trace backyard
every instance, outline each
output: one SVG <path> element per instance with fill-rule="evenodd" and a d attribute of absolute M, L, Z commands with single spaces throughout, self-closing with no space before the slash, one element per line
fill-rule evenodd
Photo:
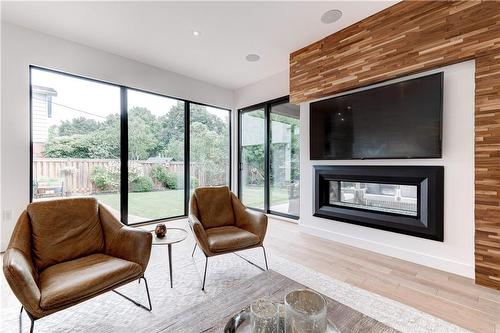
<path fill-rule="evenodd" d="M 128 209 L 131 222 L 133 222 L 184 215 L 183 190 L 164 190 L 166 191 L 143 192 L 129 193 L 129 202 Z M 246 197 L 244 202 L 249 206 L 258 207 L 263 205 L 263 187 L 252 187 L 245 190 Z M 94 195 L 100 202 L 118 211 L 119 211 L 119 205 L 120 197 L 118 193 L 100 194 Z M 288 201 L 288 193 L 286 188 L 282 189 L 273 188 L 272 194 L 273 200 L 273 204 L 286 204 Z"/>
<path fill-rule="evenodd" d="M 184 172 L 189 167 L 190 187 L 222 185 L 230 182 L 230 110 L 196 104 L 131 89 L 126 89 L 127 103 L 127 134 L 123 133 L 124 118 L 121 110 L 120 88 L 39 69 L 32 69 L 32 143 L 31 191 L 33 200 L 80 196 L 94 196 L 120 216 L 120 190 L 128 190 L 127 210 L 129 223 L 180 216 L 185 215 Z M 273 108 L 272 145 L 269 152 L 272 163 L 269 178 L 270 193 L 269 204 L 272 211 L 297 214 L 298 200 L 296 188 L 298 177 L 298 163 L 287 163 L 298 153 L 298 130 L 298 119 L 289 116 L 285 111 Z M 252 174 L 242 175 L 242 198 L 245 205 L 254 208 L 264 208 L 264 187 L 265 179 L 262 167 L 265 161 L 262 141 L 255 141 L 256 133 L 251 132 L 245 146 L 247 153 L 244 160 Z M 264 118 L 263 112 L 253 114 L 253 123 L 260 124 Z M 127 159 L 123 158 L 122 139 L 127 141 Z M 127 163 L 127 177 L 122 177 L 122 163 Z M 186 149 L 189 154 L 189 165 L 185 160 Z M 185 143 L 186 133 L 189 140 Z"/>

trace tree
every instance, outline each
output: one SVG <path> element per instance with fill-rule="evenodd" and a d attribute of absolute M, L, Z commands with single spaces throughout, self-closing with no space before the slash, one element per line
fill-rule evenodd
<path fill-rule="evenodd" d="M 128 111 L 128 129 L 129 133 L 128 137 L 129 159 L 136 160 L 143 160 L 156 155 L 161 147 L 159 147 L 160 143 L 159 139 L 160 135 L 160 125 L 157 120 L 156 116 L 151 113 L 147 108 L 141 107 L 134 107 Z"/>
<path fill-rule="evenodd" d="M 176 105 L 172 107 L 165 115 L 159 117 L 159 122 L 161 126 L 161 130 L 160 135 L 161 139 L 164 144 L 164 149 L 172 140 L 184 141 L 184 102 L 179 101 Z"/>
<path fill-rule="evenodd" d="M 227 124 L 221 118 L 214 115 L 207 111 L 207 107 L 201 105 L 195 104 L 190 104 L 190 119 L 191 123 L 201 123 L 206 125 L 210 130 L 220 134 L 227 132 Z"/>
<path fill-rule="evenodd" d="M 163 151 L 163 155 L 170 158 L 174 161 L 183 161 L 184 159 L 184 140 L 183 140 L 174 139 L 169 142 Z"/>
<path fill-rule="evenodd" d="M 172 107 L 166 115 L 162 116 L 159 120 L 162 126 L 161 133 L 162 142 L 166 144 L 163 153 L 164 156 L 170 157 L 174 160 L 179 161 L 183 160 L 184 150 L 184 102 L 179 102 L 176 106 Z M 191 144 L 191 160 L 202 160 L 197 153 L 192 152 L 198 148 L 194 142 L 201 136 L 208 135 L 202 127 L 197 127 L 197 124 L 203 124 L 208 129 L 214 132 L 218 136 L 225 137 L 226 147 L 229 145 L 228 126 L 221 118 L 207 111 L 207 107 L 196 104 L 190 104 L 190 122 Z M 213 145 L 208 138 L 200 141 L 201 148 L 207 145 Z"/>
<path fill-rule="evenodd" d="M 176 161 L 184 161 L 184 102 L 179 102 L 164 115 L 158 117 L 145 107 L 134 107 L 128 111 L 128 140 L 129 160 L 145 160 L 151 157 L 162 156 L 171 158 Z M 82 117 L 62 122 L 61 125 L 51 128 L 49 138 L 45 148 L 45 156 L 57 158 L 106 158 L 115 159 L 120 157 L 120 114 L 112 114 L 100 122 Z M 215 170 L 222 170 L 225 175 L 225 167 L 228 163 L 229 140 L 228 125 L 223 119 L 207 111 L 206 107 L 199 105 L 191 104 L 190 120 L 191 132 L 191 160 L 207 166 L 203 169 L 214 177 L 206 177 L 215 179 L 221 175 L 216 176 Z"/>
<path fill-rule="evenodd" d="M 204 174 L 207 182 L 205 185 L 220 185 L 226 183 L 226 177 L 229 176 L 226 169 L 229 164 L 229 146 L 227 130 L 223 133 L 220 134 L 206 125 L 200 122 L 195 122 L 191 124 L 191 141 L 190 160 L 198 165 L 198 166 Z"/>
<path fill-rule="evenodd" d="M 51 128 L 48 141 L 45 146 L 44 156 L 51 158 L 90 158 L 113 159 L 120 157 L 119 114 L 109 115 L 103 122 L 97 122 L 91 119 L 79 118 L 72 119 L 71 121 L 64 121 L 58 126 Z M 80 124 L 83 127 L 79 128 Z"/>
<path fill-rule="evenodd" d="M 79 118 L 74 118 L 70 120 L 63 120 L 58 127 L 58 136 L 68 136 L 76 134 L 85 134 L 93 132 L 100 128 L 100 124 L 96 120 L 83 117 L 77 117 Z"/>
<path fill-rule="evenodd" d="M 109 135 L 110 133 L 103 132 L 98 134 L 95 132 L 87 134 L 77 134 L 69 136 L 56 137 L 47 143 L 44 152 L 45 157 L 60 158 L 86 158 L 109 159 L 114 159 L 119 157 L 119 137 L 115 135 Z"/>

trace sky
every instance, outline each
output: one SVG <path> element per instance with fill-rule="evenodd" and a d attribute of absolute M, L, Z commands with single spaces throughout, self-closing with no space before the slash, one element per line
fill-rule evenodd
<path fill-rule="evenodd" d="M 108 114 L 120 113 L 120 88 L 115 86 L 89 80 L 81 79 L 48 71 L 37 69 L 32 69 L 31 85 L 35 85 L 53 88 L 58 94 L 52 98 L 52 117 L 48 126 L 59 125 L 61 121 L 83 116 L 98 121 L 103 121 Z M 146 107 L 157 116 L 163 115 L 169 111 L 171 107 L 176 105 L 178 101 L 174 99 L 133 90 L 128 90 L 128 105 L 129 109 L 135 106 Z M 206 107 L 207 111 L 227 121 L 228 115 L 227 111 L 210 107 Z"/>

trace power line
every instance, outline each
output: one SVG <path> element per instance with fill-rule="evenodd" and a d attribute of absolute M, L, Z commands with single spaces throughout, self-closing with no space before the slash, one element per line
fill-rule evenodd
<path fill-rule="evenodd" d="M 56 105 L 73 110 L 74 111 L 75 111 L 89 115 L 103 119 L 106 119 L 106 117 L 96 114 L 86 111 L 62 104 L 54 102 L 51 100 L 50 99 L 50 103 Z M 38 100 L 42 101 L 46 101 L 48 100 L 44 99 L 34 97 L 32 98 Z"/>

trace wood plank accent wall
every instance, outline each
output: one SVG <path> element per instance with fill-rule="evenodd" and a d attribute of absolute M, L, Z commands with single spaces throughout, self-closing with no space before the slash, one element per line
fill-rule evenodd
<path fill-rule="evenodd" d="M 475 78 L 476 90 L 475 99 L 475 239 L 476 283 L 483 285 L 500 289 L 500 52 L 477 58 Z"/>
<path fill-rule="evenodd" d="M 476 283 L 500 289 L 500 1 L 403 1 L 376 14 L 295 52 L 290 55 L 290 98 L 292 103 L 300 103 L 402 76 L 472 59 L 476 59 L 475 124 L 475 257 Z"/>
<path fill-rule="evenodd" d="M 450 64 L 478 57 L 500 49 L 500 1 L 481 2 L 477 1 L 463 2 L 451 2 L 403 1 L 336 33 L 291 54 L 290 59 L 290 98 L 293 103 L 298 103 L 335 94 L 343 91 Z"/>

